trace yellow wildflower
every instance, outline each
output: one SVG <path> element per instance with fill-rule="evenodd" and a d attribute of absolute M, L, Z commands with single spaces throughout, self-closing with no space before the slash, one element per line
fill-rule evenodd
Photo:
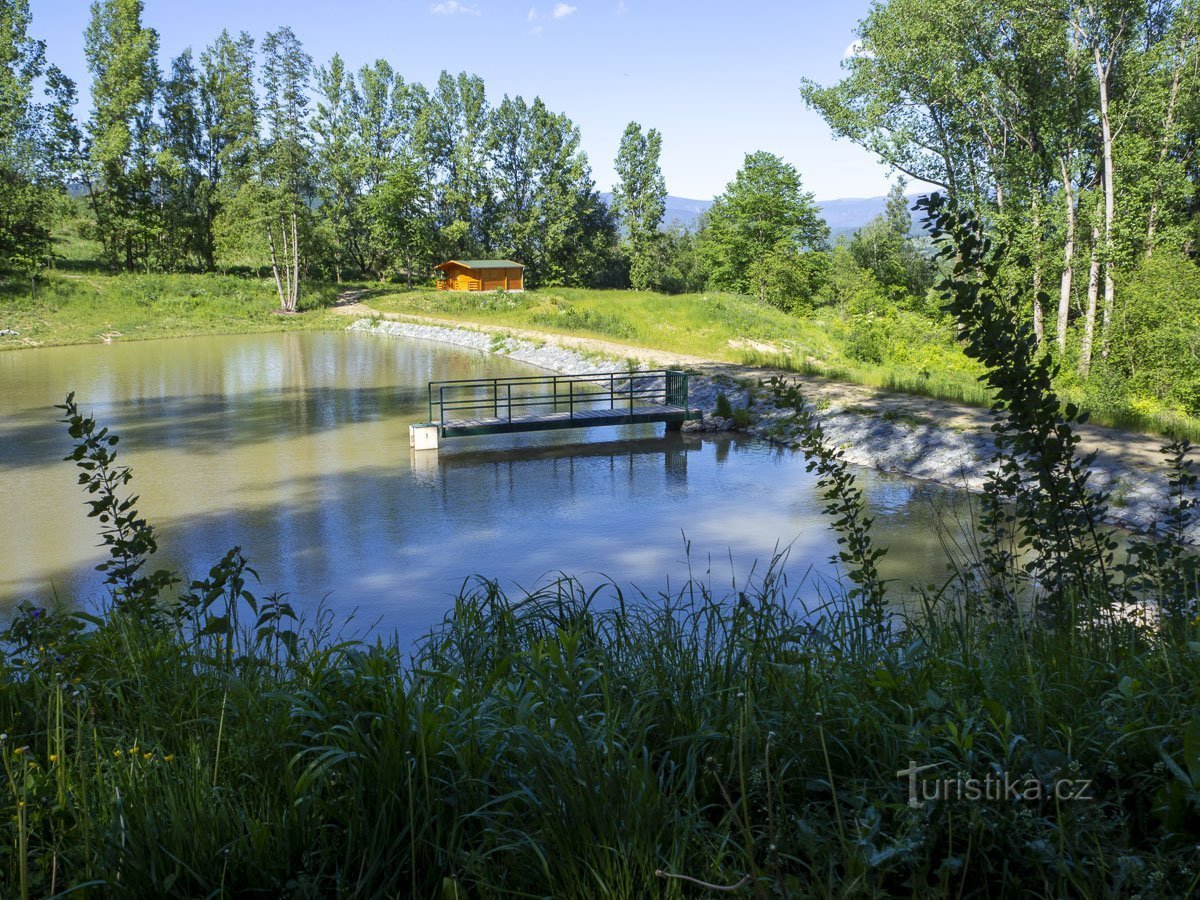
<path fill-rule="evenodd" d="M 174 754 L 168 754 L 163 757 L 163 761 L 167 762 L 171 762 L 175 758 Z"/>
<path fill-rule="evenodd" d="M 49 754 L 49 761 L 56 764 L 59 758 L 58 754 Z"/>
<path fill-rule="evenodd" d="M 148 760 L 152 758 L 154 754 L 151 752 L 147 752 L 143 754 L 143 759 Z"/>
<path fill-rule="evenodd" d="M 123 755 L 123 749 L 118 748 L 113 751 L 114 757 L 119 758 Z"/>
<path fill-rule="evenodd" d="M 20 756 L 24 754 L 27 748 L 28 747 L 18 747 L 13 750 L 14 756 Z"/>

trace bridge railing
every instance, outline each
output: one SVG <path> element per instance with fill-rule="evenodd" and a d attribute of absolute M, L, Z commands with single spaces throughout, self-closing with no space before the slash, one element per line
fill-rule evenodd
<path fill-rule="evenodd" d="M 569 420 L 585 410 L 601 408 L 634 410 L 644 406 L 661 405 L 688 409 L 688 373 L 665 369 L 647 371 L 598 373 L 575 375 L 541 375 L 428 382 L 429 421 L 440 423 L 467 418 L 489 418 L 511 422 L 514 416 L 532 415 L 567 412 Z"/>

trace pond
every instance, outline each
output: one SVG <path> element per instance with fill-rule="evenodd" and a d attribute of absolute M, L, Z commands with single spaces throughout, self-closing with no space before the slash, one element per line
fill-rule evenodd
<path fill-rule="evenodd" d="M 157 528 L 160 550 L 155 564 L 201 578 L 229 547 L 239 544 L 262 579 L 257 593 L 284 592 L 299 610 L 330 609 L 339 622 L 354 612 L 351 633 L 374 629 L 412 639 L 442 618 L 466 577 L 497 578 L 506 589 L 538 586 L 563 571 L 596 586 L 606 577 L 651 597 L 679 587 L 692 575 L 706 579 L 720 595 L 760 580 L 775 551 L 787 548 L 788 583 L 802 601 L 817 599 L 816 583 L 836 575 L 828 560 L 837 547 L 802 455 L 745 437 L 666 434 L 660 424 L 445 440 L 440 451 L 416 453 L 408 447 L 408 424 L 424 419 L 427 380 L 538 373 L 530 366 L 449 345 L 362 334 L 327 332 L 205 338 L 31 350 L 0 354 L 0 522 L 0 617 L 21 599 L 93 605 L 104 596 L 95 521 L 87 518 L 75 467 L 62 459 L 72 445 L 53 405 L 72 389 L 81 407 L 121 436 L 119 462 L 132 466 L 140 512 Z M 861 481 L 875 517 L 878 540 L 892 546 L 883 571 L 904 586 L 943 578 L 945 558 L 935 525 L 940 511 L 963 508 L 961 495 L 932 485 L 861 470 Z"/>

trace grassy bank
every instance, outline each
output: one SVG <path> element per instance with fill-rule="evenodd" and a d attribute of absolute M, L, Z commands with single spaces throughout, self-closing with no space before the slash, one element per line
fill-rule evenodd
<path fill-rule="evenodd" d="M 345 322 L 326 311 L 338 293 L 338 286 L 308 284 L 301 296 L 300 313 L 280 316 L 273 283 L 264 279 L 215 275 L 81 275 L 50 273 L 39 286 L 36 295 L 30 298 L 27 284 L 21 292 L 0 287 L 0 328 L 18 331 L 17 335 L 0 336 L 0 349 L 192 336 L 343 327 Z"/>
<path fill-rule="evenodd" d="M 462 322 L 498 325 L 585 337 L 740 364 L 773 367 L 891 391 L 987 407 L 992 398 L 978 380 L 983 370 L 964 355 L 950 320 L 894 308 L 884 316 L 856 315 L 834 307 L 820 307 L 805 315 L 790 314 L 744 295 L 714 293 L 667 295 L 648 292 L 554 288 L 520 294 L 478 294 L 425 291 L 396 291 L 373 287 L 362 302 L 383 312 L 429 315 Z M 1142 399 L 1138 402 L 1090 409 L 1094 422 L 1105 425 L 1200 440 L 1200 420 Z M 1090 408 L 1082 386 L 1064 378 L 1059 390 L 1067 399 Z"/>
<path fill-rule="evenodd" d="M 831 308 L 822 308 L 807 316 L 792 315 L 743 295 L 715 293 L 668 295 L 648 292 L 554 288 L 520 294 L 483 295 L 429 291 L 399 292 L 372 291 L 362 302 L 380 311 L 417 314 L 588 337 L 741 364 L 771 366 L 884 388 L 980 405 L 989 402 L 986 393 L 977 382 L 980 371 L 956 347 L 950 322 L 937 325 L 911 312 L 897 311 L 890 340 L 871 335 L 869 329 Z M 880 359 L 874 363 L 856 358 L 855 354 Z"/>
<path fill-rule="evenodd" d="M 60 243 L 56 268 L 41 275 L 35 284 L 17 277 L 0 275 L 0 329 L 20 332 L 15 335 L 0 335 L 0 350 L 56 345 L 206 335 L 343 327 L 344 322 L 326 311 L 341 292 L 356 286 L 309 281 L 303 287 L 298 315 L 280 315 L 273 279 L 250 275 L 107 273 L 95 259 L 96 249 L 90 242 L 74 239 Z"/>

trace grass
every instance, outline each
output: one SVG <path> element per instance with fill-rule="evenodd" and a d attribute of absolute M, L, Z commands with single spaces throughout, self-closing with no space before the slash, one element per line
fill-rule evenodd
<path fill-rule="evenodd" d="M 73 241 L 62 245 L 65 256 L 32 290 L 28 280 L 0 276 L 0 329 L 14 330 L 20 334 L 0 336 L 0 350 L 42 346 L 207 335 L 342 327 L 342 320 L 327 311 L 339 293 L 357 286 L 308 281 L 302 289 L 299 315 L 279 315 L 273 279 L 247 275 L 191 274 L 111 274 L 101 270 L 92 259 L 87 242 Z"/>
<path fill-rule="evenodd" d="M 752 878 L 759 896 L 1185 896 L 1197 888 L 1200 758 L 1194 700 L 1199 656 L 1185 638 L 1157 643 L 1131 626 L 1032 630 L 966 615 L 950 604 L 910 615 L 892 639 L 873 639 L 845 606 L 803 620 L 776 585 L 742 600 L 715 598 L 697 583 L 664 602 L 637 604 L 566 582 L 512 602 L 486 581 L 475 584 L 411 657 L 393 642 L 341 642 L 324 627 L 304 632 L 290 653 L 261 630 L 240 632 L 229 654 L 220 637 L 199 629 L 161 629 L 114 612 L 73 637 L 45 613 L 19 651 L 0 663 L 1 691 L 0 893 L 15 898 L 89 884 L 106 895 L 685 897 L 696 893 L 679 875 L 728 886 Z M 1009 776 L 1030 798 L 909 802 L 909 761 L 936 767 L 921 778 Z M 1055 800 L 1052 791 L 1063 779 L 1086 787 L 1088 800 Z"/>

